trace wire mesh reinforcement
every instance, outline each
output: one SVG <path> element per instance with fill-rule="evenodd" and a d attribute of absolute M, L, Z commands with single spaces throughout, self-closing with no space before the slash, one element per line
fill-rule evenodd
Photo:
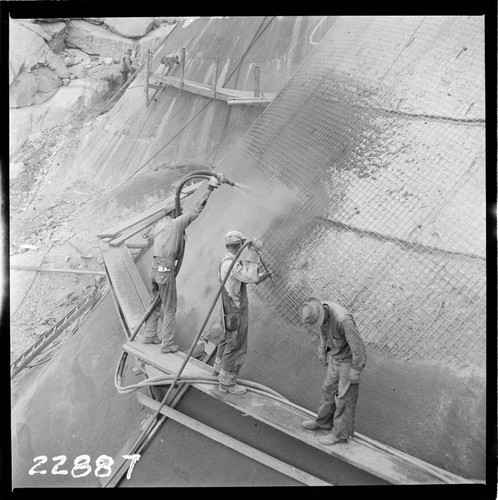
<path fill-rule="evenodd" d="M 485 354 L 485 234 L 485 213 L 484 29 L 482 17 L 382 17 L 340 18 L 317 48 L 251 128 L 242 147 L 246 160 L 267 173 L 276 185 L 284 184 L 299 194 L 298 209 L 266 230 L 265 257 L 279 287 L 265 281 L 255 291 L 263 300 L 270 302 L 290 321 L 299 325 L 299 304 L 310 295 L 339 302 L 351 310 L 369 347 L 403 360 L 429 360 L 482 368 Z"/>

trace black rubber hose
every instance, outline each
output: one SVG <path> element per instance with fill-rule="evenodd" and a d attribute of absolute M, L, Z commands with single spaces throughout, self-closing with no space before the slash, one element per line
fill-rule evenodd
<path fill-rule="evenodd" d="M 176 189 L 175 196 L 175 209 L 176 213 L 175 218 L 182 214 L 180 202 L 180 194 L 183 187 L 187 182 L 193 179 L 199 177 L 204 178 L 209 178 L 217 175 L 211 171 L 207 170 L 200 170 L 194 172 L 190 174 L 180 182 Z"/>
<path fill-rule="evenodd" d="M 197 178 L 208 179 L 214 174 L 209 171 L 197 171 L 184 178 L 181 182 L 177 188 L 175 194 L 175 218 L 181 215 L 180 194 L 183 187 L 188 181 L 192 180 Z M 182 265 L 185 249 L 185 245 L 183 245 L 181 253 L 178 257 L 175 269 L 175 278 L 179 272 Z"/>

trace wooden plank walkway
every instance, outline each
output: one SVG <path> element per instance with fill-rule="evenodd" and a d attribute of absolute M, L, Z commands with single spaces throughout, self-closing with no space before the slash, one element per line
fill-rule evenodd
<path fill-rule="evenodd" d="M 150 294 L 126 246 L 122 245 L 117 247 L 112 247 L 106 242 L 99 240 L 99 244 L 111 285 L 115 293 L 122 313 L 127 326 L 131 333 L 139 323 L 150 304 Z"/>
<path fill-rule="evenodd" d="M 157 217 L 158 220 L 175 208 L 175 196 L 173 195 L 160 202 L 141 213 L 135 216 L 120 222 L 108 229 L 103 231 L 96 236 L 99 238 L 115 238 L 128 229 L 140 223 L 140 230 L 156 221 L 149 222 L 152 217 Z M 181 202 L 195 191 L 204 181 L 201 181 L 183 188 L 179 198 Z"/>
<path fill-rule="evenodd" d="M 237 104 L 239 100 L 241 104 L 262 105 L 266 105 L 270 104 L 276 95 L 275 93 L 265 93 L 265 97 L 258 98 L 254 96 L 254 92 L 231 89 L 223 87 L 216 87 L 216 93 L 214 94 L 212 86 L 195 82 L 188 80 L 182 80 L 178 77 L 166 76 L 156 73 L 151 73 L 151 77 L 164 84 L 170 86 L 195 94 L 226 101 L 230 104 Z"/>
<path fill-rule="evenodd" d="M 220 392 L 214 384 L 193 383 L 195 388 L 288 435 L 352 465 L 388 481 L 393 484 L 444 484 L 449 482 L 458 483 L 469 483 L 473 482 L 398 451 L 393 455 L 370 444 L 363 443 L 359 440 L 351 439 L 346 443 L 341 443 L 331 446 L 321 445 L 316 438 L 319 433 L 306 430 L 302 426 L 302 421 L 310 418 L 310 412 L 301 407 L 291 406 L 266 396 L 250 391 L 238 396 Z M 142 360 L 153 369 L 150 370 L 151 375 L 158 371 L 169 374 L 177 374 L 186 355 L 182 352 L 163 354 L 156 346 L 143 344 L 133 341 L 124 345 L 125 351 Z M 197 360 L 190 358 L 182 374 L 193 377 L 211 375 L 211 367 Z"/>
<path fill-rule="evenodd" d="M 306 485 L 311 486 L 332 486 L 331 484 L 273 457 L 204 424 L 182 413 L 167 406 L 162 406 L 160 413 L 191 429 L 240 453 Z M 141 393 L 137 393 L 137 397 L 139 402 L 144 405 L 155 411 L 159 408 L 160 402 L 148 397 Z"/>

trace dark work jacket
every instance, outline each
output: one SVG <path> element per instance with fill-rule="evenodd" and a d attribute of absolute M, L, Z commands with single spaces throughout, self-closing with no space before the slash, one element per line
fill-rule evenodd
<path fill-rule="evenodd" d="M 353 369 L 360 371 L 364 368 L 367 358 L 365 345 L 359 333 L 352 315 L 343 307 L 333 302 L 325 301 L 321 303 L 329 308 L 329 319 L 322 324 L 320 335 L 320 344 L 319 351 L 328 351 L 333 360 L 337 362 L 351 362 Z"/>

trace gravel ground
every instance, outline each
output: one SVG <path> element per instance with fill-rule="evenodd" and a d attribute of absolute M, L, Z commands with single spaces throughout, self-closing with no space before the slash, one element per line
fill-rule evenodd
<path fill-rule="evenodd" d="M 158 168 L 142 174 L 119 186 L 105 189 L 93 182 L 92 173 L 79 171 L 73 160 L 82 138 L 88 129 L 87 124 L 93 110 L 85 110 L 72 120 L 46 133 L 34 143 L 27 143 L 10 162 L 24 162 L 25 168 L 10 181 L 10 264 L 61 269 L 105 271 L 96 235 L 101 231 L 146 209 L 173 194 L 175 184 L 191 171 L 193 167 Z M 11 362 L 36 341 L 38 337 L 72 309 L 101 277 L 97 275 L 39 272 L 12 269 L 10 273 L 11 347 Z"/>

